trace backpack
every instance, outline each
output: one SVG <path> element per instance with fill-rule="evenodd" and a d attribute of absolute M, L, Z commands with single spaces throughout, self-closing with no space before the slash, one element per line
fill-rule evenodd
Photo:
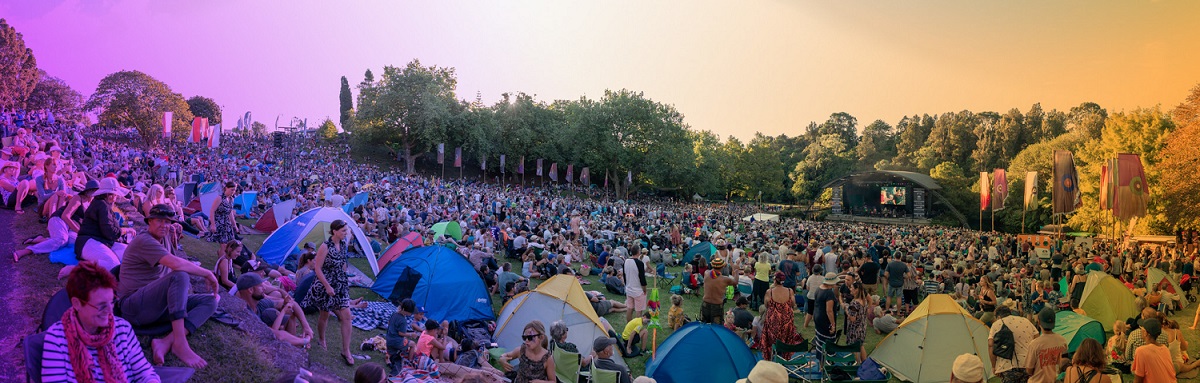
<path fill-rule="evenodd" d="M 1002 327 L 993 337 L 993 355 L 1005 359 L 1014 359 L 1015 355 L 1015 338 L 1014 334 L 1003 321 L 1001 321 Z"/>

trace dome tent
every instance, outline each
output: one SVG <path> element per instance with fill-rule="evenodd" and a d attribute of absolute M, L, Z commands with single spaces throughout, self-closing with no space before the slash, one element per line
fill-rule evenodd
<path fill-rule="evenodd" d="M 1118 320 L 1122 321 L 1139 315 L 1135 302 L 1135 298 L 1131 291 L 1119 280 L 1104 272 L 1093 271 L 1088 274 L 1080 302 L 1078 307 L 1083 310 L 1085 315 L 1100 322 L 1106 331 L 1111 331 L 1114 323 Z"/>
<path fill-rule="evenodd" d="M 991 366 L 987 363 L 989 354 L 988 341 L 989 329 L 946 294 L 931 294 L 897 328 L 881 340 L 869 357 L 888 368 L 897 379 L 918 383 L 948 382 L 952 364 L 956 356 L 963 354 L 975 354 L 984 360 L 985 377 L 993 376 Z"/>
<path fill-rule="evenodd" d="M 1085 339 L 1090 338 L 1094 339 L 1102 345 L 1106 343 L 1106 334 L 1100 322 L 1092 318 L 1070 311 L 1060 311 L 1056 313 L 1054 333 L 1061 335 L 1068 341 L 1068 352 L 1072 354 Z"/>
<path fill-rule="evenodd" d="M 568 328 L 567 341 L 581 348 L 589 347 L 597 337 L 608 336 L 598 316 L 595 312 L 585 292 L 577 280 L 569 275 L 557 275 L 539 284 L 534 290 L 517 294 L 501 309 L 494 337 L 499 345 L 508 349 L 514 349 L 522 345 L 523 326 L 533 320 L 539 320 L 548 326 L 561 319 Z"/>
<path fill-rule="evenodd" d="M 646 363 L 646 374 L 660 383 L 725 382 L 733 382 L 747 377 L 758 360 L 738 335 L 722 326 L 691 322 L 671 334 L 659 347 L 653 359 Z"/>
<path fill-rule="evenodd" d="M 263 243 L 256 255 L 269 263 L 278 265 L 283 263 L 288 256 L 299 250 L 304 242 L 322 243 L 329 238 L 329 224 L 338 219 L 345 221 L 350 229 L 351 240 L 356 241 L 365 254 L 373 273 L 379 274 L 376 255 L 371 246 L 370 240 L 356 223 L 339 208 L 322 207 L 310 210 L 287 222 L 272 233 Z"/>
<path fill-rule="evenodd" d="M 440 321 L 494 320 L 491 298 L 486 287 L 468 259 L 444 246 L 426 246 L 408 249 L 401 256 L 390 262 L 380 271 L 371 289 L 386 299 L 396 303 L 406 298 L 412 298 L 418 307 L 424 307 L 427 317 Z"/>

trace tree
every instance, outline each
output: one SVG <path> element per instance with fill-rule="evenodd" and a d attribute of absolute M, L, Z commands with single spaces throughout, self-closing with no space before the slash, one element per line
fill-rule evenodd
<path fill-rule="evenodd" d="M 974 130 L 978 120 L 974 114 L 966 109 L 957 113 L 951 112 L 941 115 L 935 122 L 924 147 L 917 154 L 918 170 L 926 171 L 943 162 L 953 162 L 965 169 L 976 169 L 970 157 L 976 147 L 978 139 L 975 135 Z"/>
<path fill-rule="evenodd" d="M 327 118 L 317 127 L 316 135 L 321 138 L 328 140 L 331 140 L 337 137 L 338 132 L 336 126 L 331 119 Z"/>
<path fill-rule="evenodd" d="M 1045 115 L 1040 103 L 1034 103 L 1025 115 L 1025 142 L 1032 144 L 1041 142 L 1050 139 L 1044 136 L 1043 124 Z"/>
<path fill-rule="evenodd" d="M 876 120 L 864 128 L 861 140 L 856 148 L 859 169 L 873 169 L 876 164 L 886 159 L 890 159 L 895 157 L 897 153 L 897 137 L 893 134 L 891 126 L 882 120 Z"/>
<path fill-rule="evenodd" d="M 443 137 L 453 115 L 454 108 L 459 104 L 454 94 L 457 82 L 453 68 L 424 66 L 416 59 L 403 68 L 387 66 L 380 80 L 361 88 L 355 125 L 355 129 L 363 131 L 372 140 L 397 146 L 399 156 L 405 163 L 407 173 L 414 173 L 416 160 L 431 149 Z"/>
<path fill-rule="evenodd" d="M 26 99 L 38 84 L 41 72 L 37 69 L 37 63 L 32 49 L 26 47 L 22 35 L 9 25 L 5 19 L 0 18 L 0 109 L 9 109 L 23 107 Z"/>
<path fill-rule="evenodd" d="M 1067 117 L 1067 130 L 1072 131 L 1081 131 L 1091 138 L 1100 138 L 1105 122 L 1108 116 L 1107 111 L 1096 103 L 1090 102 L 1085 102 L 1076 107 L 1071 108 Z"/>
<path fill-rule="evenodd" d="M 791 189 L 794 196 L 801 200 L 810 200 L 818 196 L 821 192 L 819 188 L 834 179 L 844 176 L 852 171 L 856 160 L 854 152 L 850 150 L 840 136 L 836 134 L 829 134 L 818 137 L 806 150 L 805 159 L 797 164 L 795 170 L 791 173 L 791 178 L 794 182 Z"/>
<path fill-rule="evenodd" d="M 193 115 L 197 117 L 207 118 L 209 123 L 213 125 L 221 124 L 222 111 L 219 105 L 213 100 L 209 98 L 197 95 L 190 98 L 186 101 L 189 108 Z"/>
<path fill-rule="evenodd" d="M 341 76 L 341 85 L 339 97 L 340 105 L 339 109 L 340 113 L 339 122 L 345 131 L 349 125 L 353 117 L 353 101 L 351 91 L 348 80 L 345 76 Z"/>
<path fill-rule="evenodd" d="M 899 138 L 897 144 L 897 157 L 893 164 L 898 167 L 903 168 L 917 168 L 918 157 L 918 153 L 927 141 L 937 119 L 927 114 L 921 116 L 913 115 L 911 118 L 906 116 L 897 124 L 897 134 Z M 931 167 L 937 165 L 932 163 Z"/>
<path fill-rule="evenodd" d="M 848 149 L 854 149 L 858 143 L 857 126 L 857 119 L 848 113 L 843 112 L 839 112 L 830 115 L 829 119 L 825 122 L 819 125 L 814 129 L 810 128 L 810 134 L 816 137 L 832 134 L 838 135 Z"/>
<path fill-rule="evenodd" d="M 1161 170 L 1160 181 L 1163 190 L 1160 198 L 1165 209 L 1166 221 L 1178 228 L 1191 228 L 1200 227 L 1200 182 L 1196 182 L 1197 178 L 1195 169 L 1200 162 L 1200 85 L 1193 87 L 1188 97 L 1170 113 L 1178 128 L 1168 136 L 1166 146 L 1161 153 L 1161 161 L 1157 166 Z"/>
<path fill-rule="evenodd" d="M 772 200 L 784 191 L 784 185 L 782 181 L 786 176 L 786 171 L 780 166 L 781 160 L 779 151 L 774 148 L 773 138 L 757 132 L 755 136 L 747 145 L 740 161 L 742 168 L 741 172 L 743 179 L 742 184 L 745 185 L 746 197 L 752 199 L 759 199 Z"/>
<path fill-rule="evenodd" d="M 99 123 L 111 126 L 134 127 L 148 145 L 154 145 L 161 138 L 163 112 L 171 111 L 175 116 L 172 131 L 176 140 L 188 136 L 193 116 L 187 103 L 180 94 L 172 92 L 168 85 L 144 73 L 137 71 L 119 71 L 104 77 L 100 82 L 95 92 L 84 105 L 85 110 L 99 112 Z"/>
<path fill-rule="evenodd" d="M 253 121 L 250 128 L 254 136 L 258 137 L 262 137 L 266 136 L 267 132 L 267 126 L 259 121 Z"/>
<path fill-rule="evenodd" d="M 976 147 L 972 154 L 973 161 L 978 165 L 979 169 L 992 169 L 1006 166 L 1009 158 L 1003 156 L 1003 142 L 1000 136 L 999 127 L 999 123 L 1002 119 L 996 112 L 984 112 L 977 115 L 979 122 L 976 126 L 974 132 L 977 138 L 977 142 Z"/>
<path fill-rule="evenodd" d="M 58 120 L 77 122 L 81 122 L 83 118 L 82 112 L 83 98 L 81 94 L 73 89 L 59 78 L 50 76 L 42 72 L 39 81 L 26 100 L 26 107 L 32 110 L 44 109 L 53 113 Z"/>

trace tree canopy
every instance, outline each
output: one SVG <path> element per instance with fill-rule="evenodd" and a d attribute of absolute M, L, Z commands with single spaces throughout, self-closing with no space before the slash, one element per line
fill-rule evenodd
<path fill-rule="evenodd" d="M 50 76 L 42 72 L 39 81 L 26 100 L 26 107 L 31 110 L 44 109 L 53 113 L 57 119 L 74 122 L 81 122 L 84 118 L 82 114 L 83 98 L 81 94 L 69 86 L 62 80 L 56 77 Z"/>
<path fill-rule="evenodd" d="M 207 97 L 197 95 L 187 99 L 187 105 L 194 116 L 198 117 L 207 118 L 211 125 L 221 124 L 222 111 L 219 105 L 213 100 Z"/>
<path fill-rule="evenodd" d="M 137 71 L 119 71 L 103 78 L 84 106 L 84 110 L 99 112 L 99 124 L 113 126 L 132 127 L 140 134 L 145 142 L 152 145 L 162 137 L 162 112 L 173 111 L 174 120 L 172 130 L 174 138 L 181 139 L 188 134 L 193 116 L 188 105 L 182 95 L 173 92 L 168 85 L 144 73 Z"/>
<path fill-rule="evenodd" d="M 22 35 L 9 25 L 5 19 L 0 18 L 0 108 L 5 109 L 19 108 L 24 106 L 26 98 L 32 93 L 39 81 L 41 74 L 37 67 L 37 62 L 32 50 L 26 46 Z"/>

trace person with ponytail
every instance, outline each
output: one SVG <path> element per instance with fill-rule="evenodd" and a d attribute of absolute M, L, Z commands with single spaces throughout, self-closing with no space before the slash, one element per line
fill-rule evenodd
<path fill-rule="evenodd" d="M 66 291 L 72 305 L 64 314 L 60 321 L 49 327 L 45 336 L 42 369 L 43 382 L 160 382 L 160 379 L 145 356 L 129 322 L 113 315 L 114 293 L 117 283 L 113 275 L 93 261 L 83 261 L 71 271 L 67 279 Z"/>

